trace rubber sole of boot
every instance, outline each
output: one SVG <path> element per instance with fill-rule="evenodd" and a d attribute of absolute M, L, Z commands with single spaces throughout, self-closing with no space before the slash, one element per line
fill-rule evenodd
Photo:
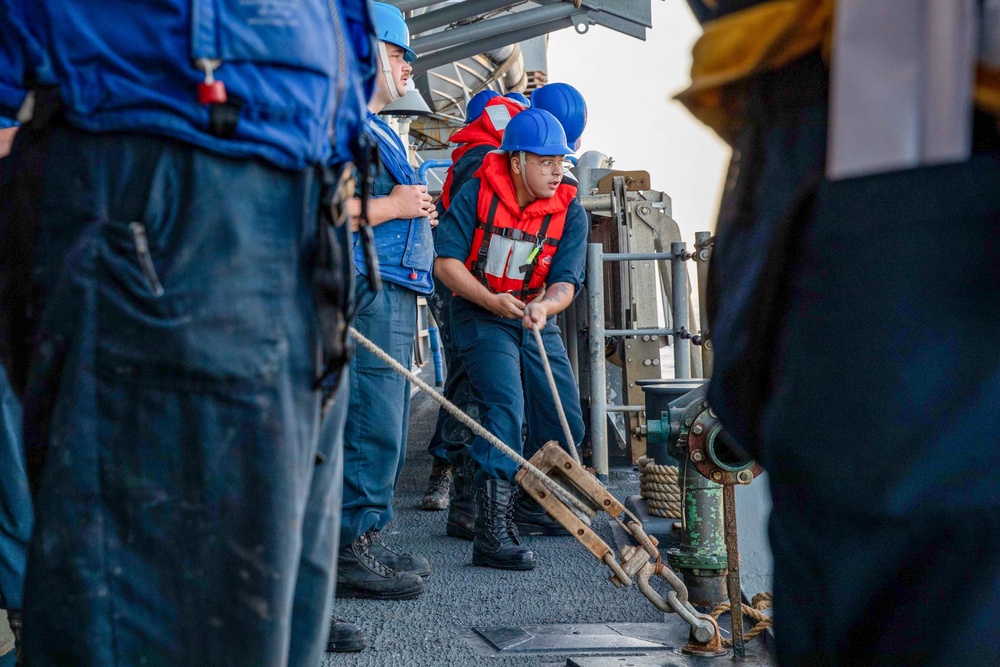
<path fill-rule="evenodd" d="M 335 597 L 340 598 L 368 599 L 379 600 L 409 600 L 421 596 L 425 591 L 422 579 L 419 586 L 415 586 L 411 588 L 394 591 L 374 591 L 367 589 L 337 585 Z"/>
<path fill-rule="evenodd" d="M 425 570 L 398 570 L 398 571 L 416 575 L 424 579 L 429 578 L 432 574 L 433 570 L 430 566 Z"/>
<path fill-rule="evenodd" d="M 494 569 L 521 571 L 533 570 L 536 566 L 537 562 L 533 559 L 527 563 L 508 563 L 494 560 L 484 555 L 478 554 L 474 552 L 472 562 L 473 566 L 488 567 Z"/>
<path fill-rule="evenodd" d="M 350 653 L 362 651 L 367 645 L 366 638 L 363 635 L 345 639 L 335 642 L 331 641 L 327 643 L 326 653 Z"/>

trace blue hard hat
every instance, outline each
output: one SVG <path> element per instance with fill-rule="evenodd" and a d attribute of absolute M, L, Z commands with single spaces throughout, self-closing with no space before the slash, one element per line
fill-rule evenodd
<path fill-rule="evenodd" d="M 515 101 L 526 107 L 526 108 L 531 106 L 529 99 L 521 93 L 512 91 L 505 94 L 504 97 Z"/>
<path fill-rule="evenodd" d="M 575 150 L 579 148 L 581 136 L 586 126 L 587 120 L 587 108 L 585 100 L 577 89 L 567 83 L 552 83 L 536 89 L 532 94 L 531 101 L 534 108 L 542 109 L 551 113 L 560 121 L 566 133 L 568 142 Z"/>
<path fill-rule="evenodd" d="M 373 17 L 376 34 L 376 38 L 381 41 L 398 46 L 405 51 L 404 57 L 407 62 L 414 62 L 417 58 L 416 53 L 410 49 L 409 44 L 410 40 L 409 31 L 402 12 L 398 8 L 383 2 L 373 2 Z"/>
<path fill-rule="evenodd" d="M 573 151 L 567 146 L 565 131 L 557 118 L 550 113 L 541 109 L 529 108 L 515 115 L 507 124 L 500 149 L 509 152 L 523 151 L 541 155 L 567 155 Z"/>
<path fill-rule="evenodd" d="M 466 124 L 467 124 L 478 118 L 483 112 L 487 103 L 492 99 L 500 95 L 496 92 L 487 88 L 473 96 L 469 101 L 466 108 Z"/>

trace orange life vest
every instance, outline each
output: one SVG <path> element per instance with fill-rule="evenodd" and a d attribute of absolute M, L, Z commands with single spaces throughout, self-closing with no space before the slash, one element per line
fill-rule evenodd
<path fill-rule="evenodd" d="M 492 148 L 498 148 L 502 142 L 503 132 L 510 119 L 525 108 L 513 100 L 502 97 L 490 99 L 482 114 L 452 136 L 450 142 L 459 144 L 451 154 L 452 165 L 448 169 L 446 179 L 442 186 L 441 201 L 446 211 L 449 207 L 453 196 L 454 166 L 466 152 L 477 146 L 488 146 Z"/>
<path fill-rule="evenodd" d="M 514 185 L 509 172 L 508 157 L 506 153 L 489 153 L 475 176 L 481 180 L 477 206 L 477 223 L 466 266 L 477 279 L 493 293 L 509 293 L 526 303 L 538 296 L 544 288 L 551 264 L 564 230 L 568 208 L 576 194 L 576 186 L 563 181 L 552 198 L 539 198 L 522 210 L 519 206 Z"/>

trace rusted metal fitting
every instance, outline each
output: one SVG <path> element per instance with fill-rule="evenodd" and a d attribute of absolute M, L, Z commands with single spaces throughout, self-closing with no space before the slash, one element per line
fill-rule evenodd
<path fill-rule="evenodd" d="M 630 587 L 632 583 L 630 576 L 625 572 L 616 560 L 613 552 L 608 551 L 601 560 L 609 567 L 613 573 L 609 580 L 617 587 Z"/>
<path fill-rule="evenodd" d="M 649 561 L 649 557 L 644 550 L 630 545 L 627 545 L 621 549 L 621 568 L 628 577 L 631 583 L 631 577 L 635 576 Z"/>
<path fill-rule="evenodd" d="M 661 562 L 648 562 L 636 575 L 636 582 L 642 593 L 660 610 L 666 613 L 677 612 L 684 616 L 679 610 L 687 606 L 688 591 L 682 580 L 667 566 Z M 655 575 L 659 577 L 668 583 L 672 590 L 668 591 L 666 600 L 650 585 L 650 578 Z"/>
<path fill-rule="evenodd" d="M 649 558 L 659 561 L 661 557 L 658 547 L 658 542 L 655 537 L 648 536 L 644 531 L 641 524 L 635 521 L 629 521 L 625 527 L 628 531 L 640 544 Z"/>
<path fill-rule="evenodd" d="M 682 653 L 702 657 L 719 657 L 728 655 L 728 651 L 723 648 L 721 634 L 717 623 L 711 616 L 705 615 L 700 615 L 700 618 L 711 622 L 714 632 L 711 638 L 706 642 L 699 642 L 694 635 L 693 630 L 689 638 L 689 643 L 682 648 Z"/>
<path fill-rule="evenodd" d="M 730 448 L 728 438 L 717 416 L 707 407 L 707 402 L 694 406 L 685 413 L 685 424 L 688 428 L 682 429 L 680 441 L 686 446 L 689 458 L 703 476 L 718 484 L 749 484 L 764 470 L 756 461 L 744 458 Z"/>

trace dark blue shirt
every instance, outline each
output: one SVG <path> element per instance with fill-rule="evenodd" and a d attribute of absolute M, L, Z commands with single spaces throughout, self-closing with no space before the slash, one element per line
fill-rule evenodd
<path fill-rule="evenodd" d="M 437 256 L 458 259 L 464 263 L 470 254 L 477 220 L 477 204 L 481 180 L 473 177 L 461 188 L 437 227 L 436 248 Z M 570 283 L 578 292 L 584 281 L 586 258 L 586 248 L 589 226 L 587 215 L 578 200 L 573 200 L 568 208 L 565 226 L 547 276 L 547 285 L 559 282 Z"/>

